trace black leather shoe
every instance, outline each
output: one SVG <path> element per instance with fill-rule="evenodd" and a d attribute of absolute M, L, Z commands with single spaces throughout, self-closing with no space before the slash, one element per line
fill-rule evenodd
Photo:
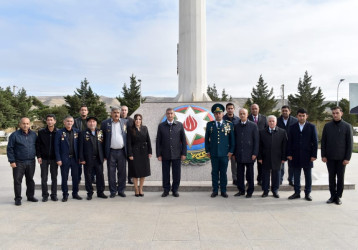
<path fill-rule="evenodd" d="M 289 185 L 293 187 L 294 187 L 294 183 L 291 181 L 289 181 Z"/>
<path fill-rule="evenodd" d="M 135 194 L 135 197 L 139 197 L 139 194 Z"/>
<path fill-rule="evenodd" d="M 276 192 L 274 192 L 273 195 L 274 198 L 279 198 L 280 197 L 278 193 Z"/>
<path fill-rule="evenodd" d="M 92 195 L 87 195 L 87 199 L 86 197 L 87 200 L 92 200 Z"/>
<path fill-rule="evenodd" d="M 239 192 L 234 195 L 234 196 L 238 197 L 246 194 L 243 192 Z"/>
<path fill-rule="evenodd" d="M 109 197 L 107 196 L 103 193 L 100 193 L 96 195 L 98 196 L 96 197 L 106 199 Z"/>
<path fill-rule="evenodd" d="M 131 179 L 128 179 L 128 184 L 134 185 L 132 184 L 134 184 Z"/>
<path fill-rule="evenodd" d="M 340 205 L 342 204 L 342 200 L 341 202 L 340 198 L 337 197 L 335 201 L 335 204 Z"/>
<path fill-rule="evenodd" d="M 293 199 L 297 199 L 301 198 L 300 194 L 298 193 L 294 193 L 294 194 L 288 197 L 288 199 L 292 200 Z"/>
<path fill-rule="evenodd" d="M 218 194 L 217 192 L 213 192 L 211 195 L 211 198 L 215 198 Z"/>
<path fill-rule="evenodd" d="M 177 192 L 173 192 L 173 196 L 175 197 L 179 197 L 179 193 Z"/>
<path fill-rule="evenodd" d="M 118 196 L 123 197 L 123 198 L 127 196 L 126 195 L 124 192 L 118 192 Z"/>
<path fill-rule="evenodd" d="M 48 201 L 48 197 L 43 197 L 42 200 L 42 202 L 47 202 Z"/>
<path fill-rule="evenodd" d="M 38 202 L 38 199 L 34 197 L 30 197 L 32 198 L 28 198 L 27 201 L 34 202 Z"/>
<path fill-rule="evenodd" d="M 334 198 L 336 197 L 331 197 L 325 202 L 328 204 L 334 203 L 336 199 Z"/>
<path fill-rule="evenodd" d="M 225 192 L 221 192 L 221 196 L 225 198 L 228 198 L 228 194 Z"/>
<path fill-rule="evenodd" d="M 263 198 L 268 197 L 268 193 L 264 192 L 261 196 Z"/>
<path fill-rule="evenodd" d="M 245 198 L 246 197 L 247 198 L 251 198 L 252 196 L 252 194 L 246 194 Z"/>
<path fill-rule="evenodd" d="M 73 199 L 80 200 L 82 200 L 82 196 L 81 198 L 78 194 L 74 194 L 73 196 L 72 194 Z"/>
<path fill-rule="evenodd" d="M 141 197 L 144 197 L 144 193 L 139 193 L 140 198 Z M 179 197 L 179 194 L 178 195 Z"/>
<path fill-rule="evenodd" d="M 69 197 L 65 196 L 62 198 L 62 202 L 67 202 L 68 198 Z"/>
<path fill-rule="evenodd" d="M 57 196 L 51 196 L 51 200 L 54 201 L 58 201 L 58 200 Z"/>
<path fill-rule="evenodd" d="M 110 196 L 110 198 L 113 198 L 117 195 L 115 193 L 111 193 Z"/>
<path fill-rule="evenodd" d="M 312 201 L 312 197 L 308 194 L 305 195 L 305 200 L 310 201 Z"/>
<path fill-rule="evenodd" d="M 167 197 L 169 194 L 169 192 L 165 191 L 164 191 L 161 196 L 162 197 Z"/>
<path fill-rule="evenodd" d="M 15 200 L 15 204 L 16 206 L 20 206 L 22 204 L 21 201 L 22 200 Z"/>

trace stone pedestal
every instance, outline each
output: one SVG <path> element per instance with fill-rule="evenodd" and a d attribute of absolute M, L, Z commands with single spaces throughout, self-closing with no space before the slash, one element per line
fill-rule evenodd
<path fill-rule="evenodd" d="M 158 125 L 162 121 L 165 116 L 166 109 L 170 107 L 174 109 L 178 107 L 185 106 L 201 107 L 210 110 L 214 103 L 212 102 L 179 103 L 175 102 L 176 103 L 143 103 L 138 110 L 137 110 L 132 114 L 132 118 L 136 113 L 142 114 L 143 118 L 143 124 L 147 126 L 148 128 L 151 140 L 151 144 L 153 149 L 153 156 L 151 160 L 151 176 L 146 179 L 153 181 L 158 181 L 162 180 L 162 172 L 161 162 L 158 161 L 156 157 L 156 137 Z M 207 163 L 201 162 L 195 165 L 182 165 L 182 172 L 181 176 L 183 181 L 211 181 L 211 166 L 210 161 L 206 162 Z M 231 172 L 228 171 L 228 176 L 231 180 Z"/>

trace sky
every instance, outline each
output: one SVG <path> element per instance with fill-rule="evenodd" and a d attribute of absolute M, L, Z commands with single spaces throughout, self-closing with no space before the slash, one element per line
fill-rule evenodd
<path fill-rule="evenodd" d="M 0 0 L 0 84 L 2 88 L 15 85 L 19 88 L 25 88 L 28 95 L 43 96 L 54 96 L 72 94 L 85 77 L 96 94 L 112 97 L 120 95 L 123 84 L 129 82 L 129 77 L 133 74 L 142 81 L 143 96 L 175 97 L 178 91 L 178 78 L 176 72 L 179 17 L 179 0 L 108 0 L 104 1 L 46 0 Z M 206 0 L 207 20 L 207 83 L 212 86 L 214 82 L 220 92 L 223 88 L 234 97 L 249 97 L 261 74 L 269 87 L 273 87 L 275 96 L 281 98 L 280 85 L 285 84 L 285 96 L 297 93 L 298 78 L 303 78 L 305 71 L 312 76 L 313 86 L 321 87 L 326 100 L 336 100 L 337 88 L 340 79 L 346 79 L 340 86 L 338 98 L 349 98 L 349 83 L 358 83 L 358 0 Z"/>

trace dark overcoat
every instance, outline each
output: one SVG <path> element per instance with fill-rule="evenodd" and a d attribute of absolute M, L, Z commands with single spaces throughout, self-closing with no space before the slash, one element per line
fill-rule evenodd
<path fill-rule="evenodd" d="M 329 122 L 325 124 L 322 134 L 321 147 L 321 154 L 322 158 L 325 157 L 329 160 L 350 160 L 351 158 L 353 147 L 353 130 L 351 125 L 342 119 L 338 124 L 333 121 Z"/>
<path fill-rule="evenodd" d="M 180 156 L 186 156 L 187 152 L 187 145 L 185 131 L 182 123 L 178 121 L 173 121 L 173 125 L 170 126 L 166 120 L 158 125 L 156 143 L 156 153 L 157 157 L 161 156 L 163 160 L 174 160 L 182 158 Z"/>
<path fill-rule="evenodd" d="M 287 156 L 292 156 L 292 160 L 291 162 L 293 167 L 301 167 L 305 168 L 309 167 L 313 168 L 313 163 L 310 157 L 317 158 L 318 142 L 317 131 L 315 125 L 308 122 L 306 122 L 301 133 L 299 125 L 297 121 L 296 123 L 290 126 L 288 135 Z"/>
<path fill-rule="evenodd" d="M 258 156 L 259 146 L 259 132 L 257 126 L 254 122 L 247 120 L 246 124 L 241 124 L 241 122 L 237 123 L 234 128 L 235 140 L 235 148 L 234 152 L 237 162 L 242 163 L 253 163 L 252 155 Z"/>
<path fill-rule="evenodd" d="M 133 160 L 128 160 L 129 167 L 128 168 L 128 176 L 137 178 L 150 176 L 151 172 L 150 171 L 150 165 L 149 154 L 152 154 L 152 150 L 150 138 L 147 127 L 142 125 L 140 130 L 131 127 L 128 131 L 127 136 L 127 143 L 128 157 L 133 157 Z"/>
<path fill-rule="evenodd" d="M 258 160 L 262 160 L 262 164 L 264 168 L 268 168 L 274 170 L 281 170 L 281 161 L 286 161 L 286 154 L 287 138 L 286 131 L 276 126 L 275 130 L 271 133 L 269 132 L 269 128 L 264 129 L 259 132 L 260 136 L 259 151 Z"/>

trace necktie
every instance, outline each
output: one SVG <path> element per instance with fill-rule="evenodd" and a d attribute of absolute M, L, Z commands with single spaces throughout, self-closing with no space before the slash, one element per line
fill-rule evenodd
<path fill-rule="evenodd" d="M 255 115 L 254 118 L 254 122 L 257 123 L 257 119 Z"/>
<path fill-rule="evenodd" d="M 220 129 L 220 122 L 217 122 L 217 128 Z"/>

